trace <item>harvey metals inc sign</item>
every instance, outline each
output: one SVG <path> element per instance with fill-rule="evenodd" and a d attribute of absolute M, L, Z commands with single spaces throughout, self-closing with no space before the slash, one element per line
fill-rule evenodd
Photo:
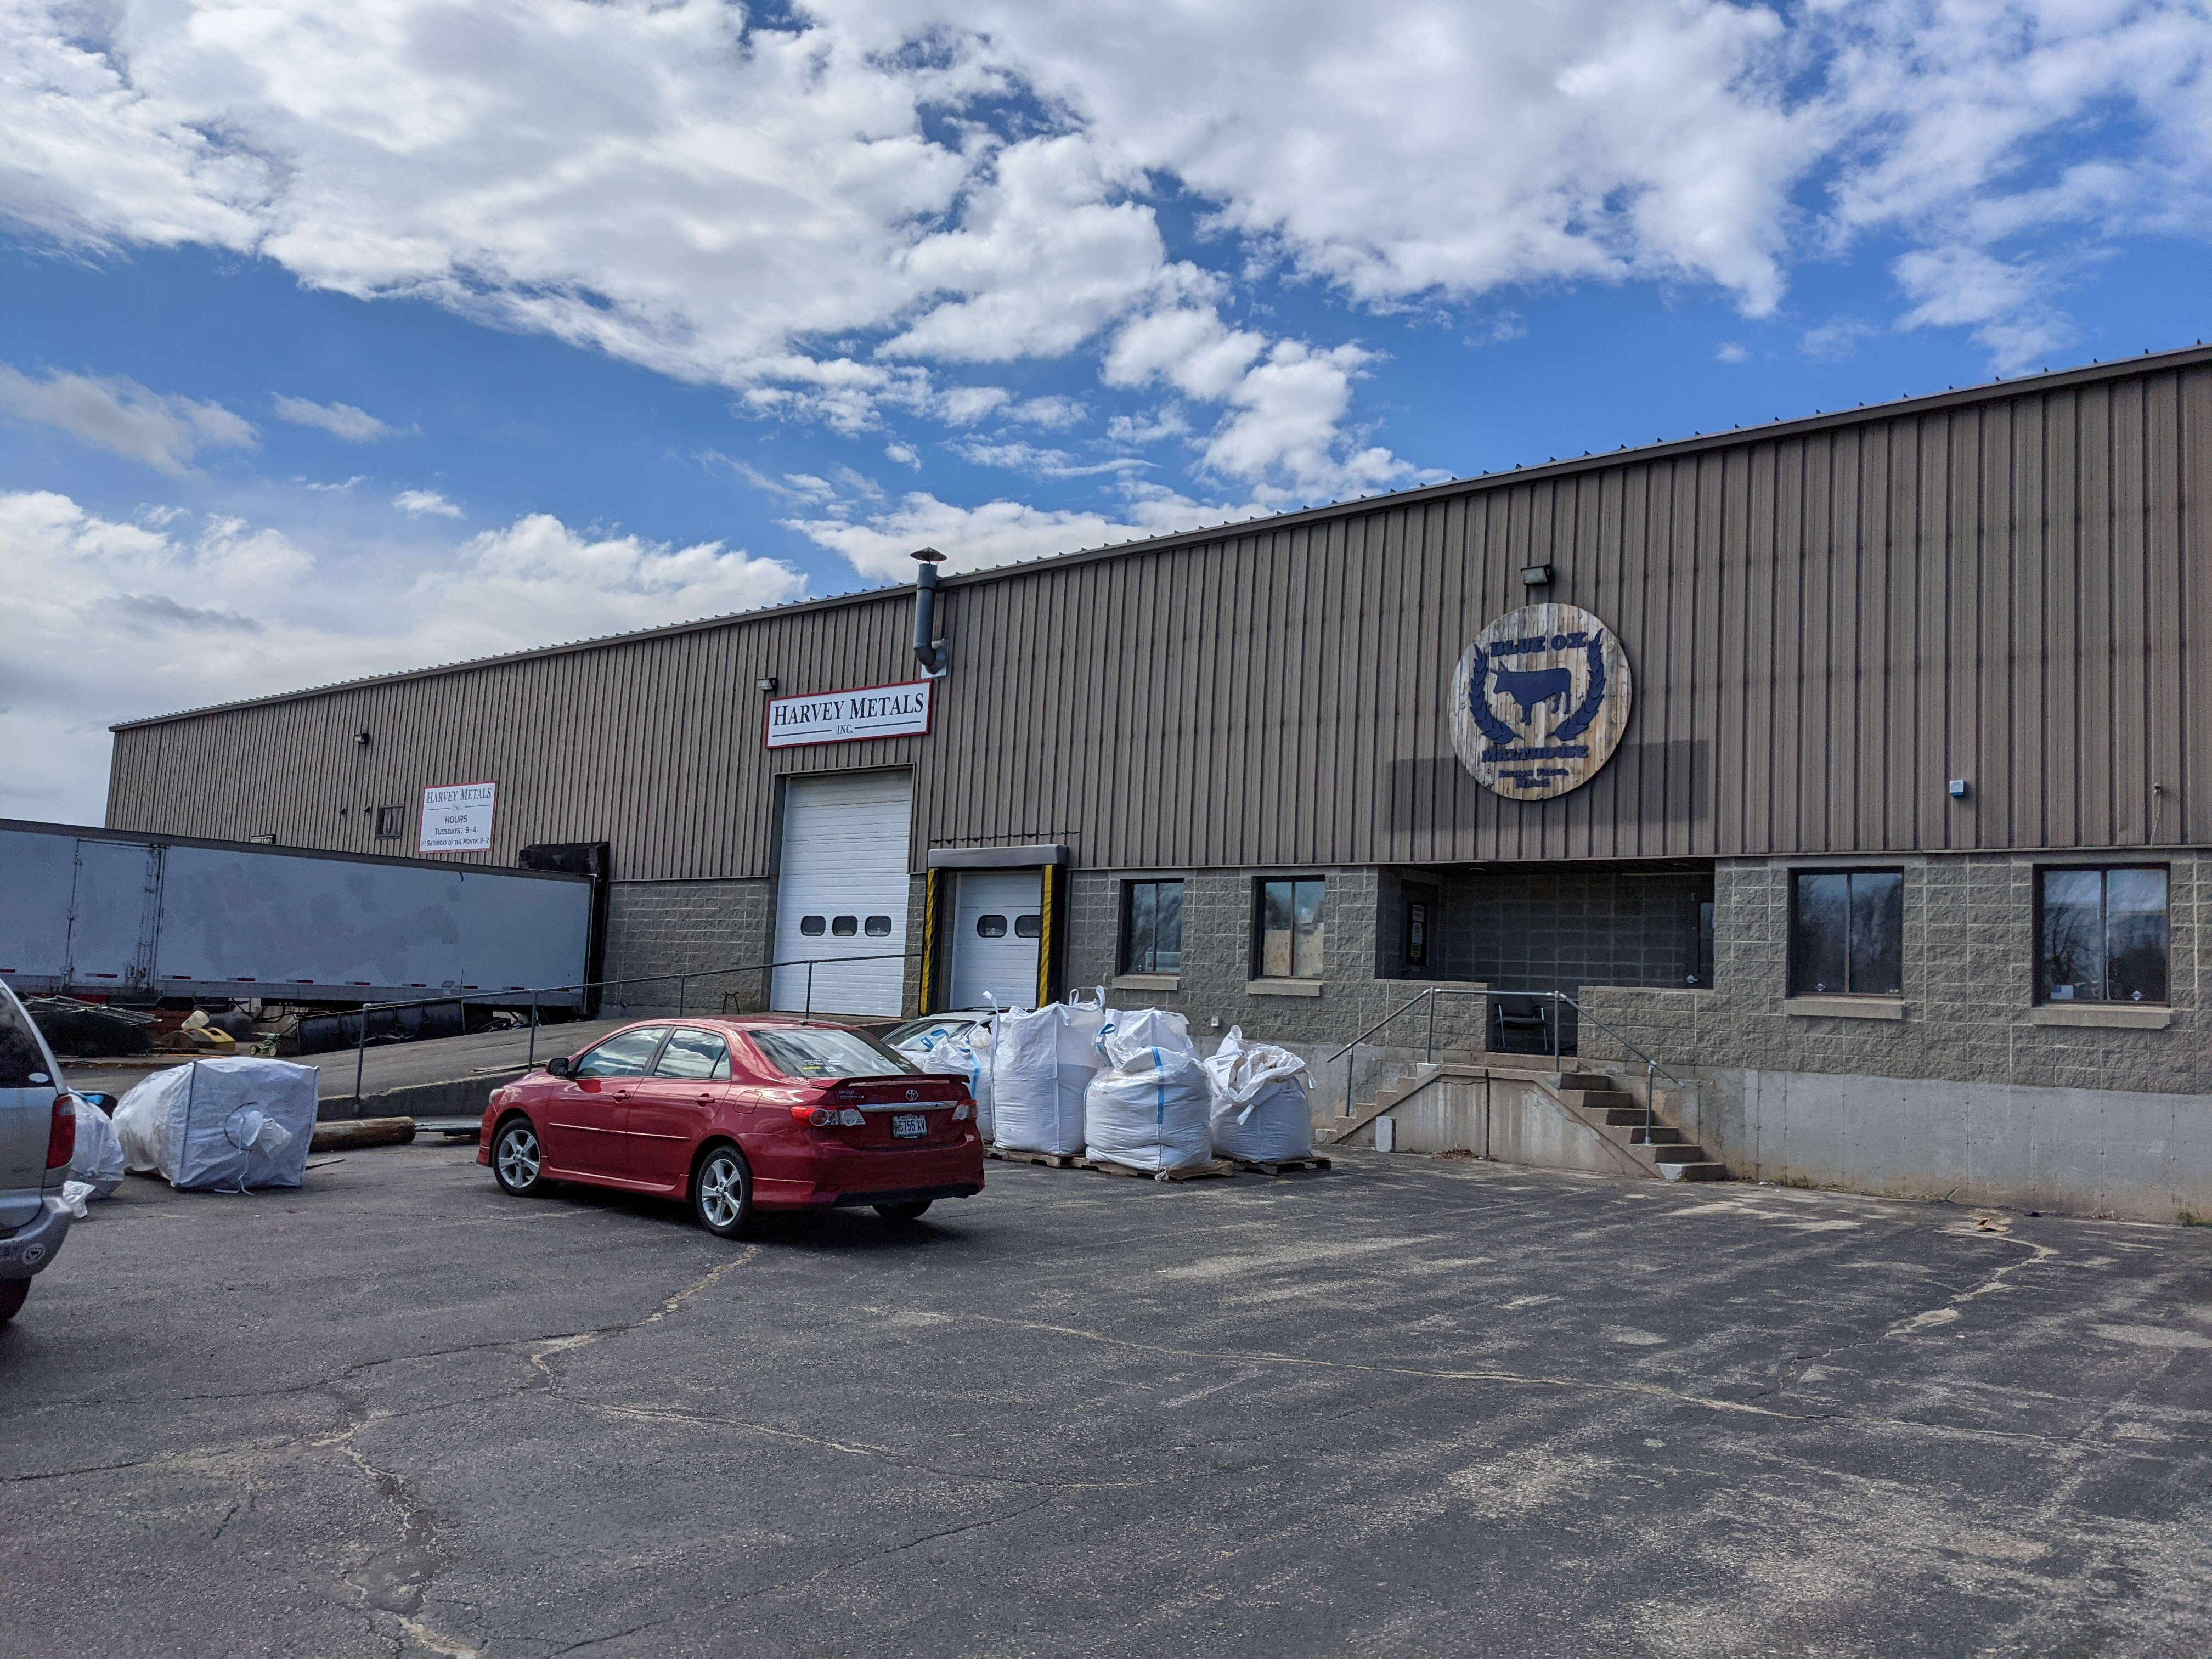
<path fill-rule="evenodd" d="M 1565 794 L 1586 782 L 1605 766 L 1619 745 L 1630 713 L 1632 691 L 1629 665 L 1618 640 L 1599 618 L 1577 606 L 1547 603 L 1513 611 L 1491 623 L 1468 647 L 1456 667 L 1451 694 L 1452 741 L 1462 763 L 1485 787 L 1513 799 L 1542 799 Z"/>
<path fill-rule="evenodd" d="M 496 782 L 482 781 L 474 783 L 428 787 L 423 792 L 417 847 L 419 854 L 490 850 L 495 806 Z"/>
<path fill-rule="evenodd" d="M 934 682 L 926 679 L 906 683 L 770 699 L 766 710 L 765 746 L 769 749 L 928 733 Z"/>

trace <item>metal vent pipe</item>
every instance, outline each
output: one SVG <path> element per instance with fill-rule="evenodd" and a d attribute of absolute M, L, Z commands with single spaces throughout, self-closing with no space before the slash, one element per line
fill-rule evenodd
<path fill-rule="evenodd" d="M 946 556 L 933 548 L 924 547 L 910 556 L 918 562 L 913 641 L 915 657 L 927 678 L 941 678 L 948 672 L 949 661 L 948 642 L 936 633 L 937 567 Z"/>

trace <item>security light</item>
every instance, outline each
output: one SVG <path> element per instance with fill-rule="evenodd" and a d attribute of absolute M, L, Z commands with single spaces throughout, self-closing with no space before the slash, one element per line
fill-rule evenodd
<path fill-rule="evenodd" d="M 757 690 L 762 692 L 772 694 L 777 690 L 780 680 L 775 677 L 762 677 L 757 680 Z"/>
<path fill-rule="evenodd" d="M 1553 568 L 1548 562 L 1524 567 L 1521 569 L 1520 575 L 1524 585 L 1531 586 L 1543 586 L 1550 583 L 1553 578 Z"/>

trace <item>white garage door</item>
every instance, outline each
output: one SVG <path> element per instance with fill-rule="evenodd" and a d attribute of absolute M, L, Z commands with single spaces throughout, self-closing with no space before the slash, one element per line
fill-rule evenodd
<path fill-rule="evenodd" d="M 787 783 L 777 906 L 775 958 L 783 964 L 814 959 L 810 1003 L 808 968 L 798 964 L 775 969 L 770 1001 L 776 1011 L 896 1017 L 902 1012 L 912 784 L 908 772 L 793 777 Z"/>
<path fill-rule="evenodd" d="M 951 1006 L 957 1009 L 989 1006 L 994 997 L 1000 1007 L 1029 1007 L 1036 1006 L 1041 929 L 1042 877 L 1039 870 L 968 871 L 959 873 L 954 910 Z"/>

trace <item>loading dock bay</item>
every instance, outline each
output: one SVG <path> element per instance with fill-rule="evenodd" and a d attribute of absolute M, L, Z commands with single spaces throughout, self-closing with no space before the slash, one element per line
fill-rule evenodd
<path fill-rule="evenodd" d="M 989 1192 L 902 1236 L 862 1215 L 775 1221 L 740 1247 L 699 1232 L 678 1209 L 604 1194 L 506 1200 L 465 1151 L 434 1145 L 350 1155 L 293 1194 L 190 1196 L 135 1178 L 80 1228 L 0 1349 L 0 1581 L 10 1586 L 5 1653 L 416 1655 L 1199 1652 L 1609 1655 L 2191 1654 L 2212 1648 L 2212 1231 L 2014 1216 L 1751 1187 L 1680 1188 L 1358 1152 L 1325 1176 L 1162 1186 L 994 1164 Z"/>

